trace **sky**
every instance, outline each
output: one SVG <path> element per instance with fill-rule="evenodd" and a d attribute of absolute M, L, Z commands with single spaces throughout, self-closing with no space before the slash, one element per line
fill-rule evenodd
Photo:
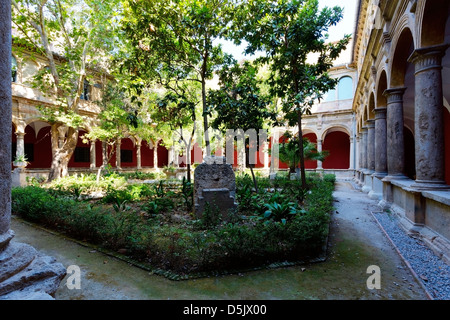
<path fill-rule="evenodd" d="M 356 9 L 358 0 L 319 0 L 319 6 L 322 10 L 323 7 L 331 7 L 338 6 L 343 7 L 344 11 L 344 15 L 342 20 L 335 26 L 329 29 L 329 41 L 335 41 L 343 38 L 344 34 L 351 34 L 354 32 Z M 245 58 L 250 58 L 242 54 L 242 53 L 246 45 L 242 45 L 238 47 L 231 43 L 223 41 L 219 41 L 222 45 L 223 51 L 233 55 L 238 61 Z"/>

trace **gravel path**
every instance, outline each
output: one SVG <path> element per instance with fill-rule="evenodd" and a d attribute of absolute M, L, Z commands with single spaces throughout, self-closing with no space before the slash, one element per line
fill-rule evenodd
<path fill-rule="evenodd" d="M 395 215 L 384 212 L 382 213 L 374 213 L 374 216 L 382 226 L 400 252 L 403 257 L 407 260 L 414 271 L 420 279 L 432 298 L 438 300 L 450 300 L 450 266 L 448 265 L 434 254 L 421 240 L 408 235 L 399 225 L 398 219 Z"/>

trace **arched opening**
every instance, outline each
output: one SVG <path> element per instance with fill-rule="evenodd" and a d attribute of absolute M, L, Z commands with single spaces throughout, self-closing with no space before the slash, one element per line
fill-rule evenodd
<path fill-rule="evenodd" d="M 158 167 L 161 168 L 162 168 L 168 165 L 169 163 L 168 158 L 169 160 L 168 153 L 169 153 L 167 148 L 163 145 L 163 141 L 161 139 L 158 143 L 157 149 L 158 161 Z"/>
<path fill-rule="evenodd" d="M 378 83 L 376 94 L 376 107 L 379 108 L 384 108 L 387 106 L 387 102 L 386 98 L 383 94 L 387 88 L 387 79 L 386 72 L 383 70 L 380 75 L 380 77 Z"/>
<path fill-rule="evenodd" d="M 150 148 L 150 146 L 148 142 L 144 140 L 141 144 L 141 166 L 144 167 L 153 167 L 154 165 L 154 149 L 152 148 Z"/>
<path fill-rule="evenodd" d="M 310 142 L 316 144 L 316 148 L 317 146 L 317 137 L 315 133 L 306 133 L 308 134 L 304 134 L 303 137 L 304 138 L 308 139 Z M 313 160 L 306 160 L 305 158 L 305 168 L 308 169 L 316 169 L 317 167 L 317 161 Z"/>
<path fill-rule="evenodd" d="M 38 168 L 50 168 L 52 159 L 51 137 L 50 130 L 50 125 L 44 122 L 40 121 L 35 121 L 26 126 L 25 131 L 24 142 L 24 146 L 25 156 L 29 163 L 27 167 L 31 169 Z"/>
<path fill-rule="evenodd" d="M 449 4 L 448 0 L 427 0 L 424 8 L 423 15 L 421 37 L 421 47 L 426 47 L 440 44 L 444 43 L 445 36 L 443 26 L 444 27 L 448 17 Z"/>
<path fill-rule="evenodd" d="M 338 129 L 333 129 L 333 128 L 328 131 L 326 135 L 323 143 L 322 150 L 327 151 L 329 154 L 323 162 L 323 169 L 349 169 L 350 165 L 350 138 L 348 134 Z"/>
<path fill-rule="evenodd" d="M 68 167 L 79 168 L 86 168 L 90 167 L 90 144 L 88 143 L 84 143 L 82 138 L 87 132 L 84 130 L 80 129 L 78 133 L 78 138 L 76 146 L 74 151 L 68 164 Z"/>
<path fill-rule="evenodd" d="M 120 157 L 121 167 L 137 167 L 136 147 L 132 140 L 129 138 L 125 138 L 121 140 L 120 153 Z"/>

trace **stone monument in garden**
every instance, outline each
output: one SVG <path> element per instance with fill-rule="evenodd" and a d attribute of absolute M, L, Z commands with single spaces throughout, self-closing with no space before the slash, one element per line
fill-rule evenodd
<path fill-rule="evenodd" d="M 236 190 L 235 175 L 232 166 L 226 163 L 226 157 L 209 156 L 204 158 L 204 162 L 197 167 L 194 172 L 194 213 L 197 218 L 201 218 L 208 204 L 211 210 L 218 210 L 219 214 L 225 219 L 226 219 L 230 211 L 237 209 L 237 204 L 235 201 L 235 194 Z"/>
<path fill-rule="evenodd" d="M 15 233 L 10 229 L 11 209 L 11 132 L 12 110 L 11 79 L 11 1 L 3 0 L 0 3 L 0 113 L 3 117 L 0 117 L 0 299 L 33 300 L 51 299 L 66 274 L 66 269 L 53 258 L 41 254 L 32 247 L 26 244 L 11 241 Z"/>

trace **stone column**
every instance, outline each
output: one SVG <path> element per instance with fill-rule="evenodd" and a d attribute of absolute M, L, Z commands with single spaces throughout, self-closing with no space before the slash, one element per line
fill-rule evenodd
<path fill-rule="evenodd" d="M 387 149 L 386 144 L 387 138 L 386 115 L 386 108 L 377 108 L 373 111 L 375 111 L 375 171 L 374 175 L 378 177 L 385 176 L 387 175 Z"/>
<path fill-rule="evenodd" d="M 355 166 L 354 167 L 355 157 L 355 142 L 354 144 L 355 139 L 352 137 L 350 137 L 350 153 L 349 166 L 349 170 L 354 170 Z"/>
<path fill-rule="evenodd" d="M 25 155 L 25 146 L 24 139 L 25 133 L 23 132 L 16 132 L 16 154 L 15 156 L 16 158 L 22 155 Z"/>
<path fill-rule="evenodd" d="M 388 180 L 393 179 L 404 179 L 408 178 L 404 174 L 404 136 L 403 105 L 403 95 L 406 89 L 403 87 L 401 88 L 394 88 L 385 90 L 384 94 L 387 98 L 387 155 L 388 175 L 384 179 Z"/>
<path fill-rule="evenodd" d="M 142 164 L 141 157 L 141 142 L 140 140 L 136 142 L 136 149 L 137 147 L 136 153 L 137 165 L 137 169 L 142 169 L 142 167 L 141 162 Z"/>
<path fill-rule="evenodd" d="M 11 78 L 11 5 L 10 1 L 0 1 L 0 110 L 1 114 L 0 121 L 0 210 L 0 251 L 4 244 L 7 244 L 12 236 L 10 229 L 11 199 L 11 143 L 12 101 Z"/>
<path fill-rule="evenodd" d="M 158 169 L 158 141 L 157 141 L 153 144 L 154 154 L 154 168 L 157 169 Z"/>
<path fill-rule="evenodd" d="M 366 126 L 362 128 L 362 140 L 363 138 L 362 147 L 362 169 L 364 173 L 367 171 L 368 167 L 368 156 L 367 152 L 368 148 L 367 143 L 368 145 L 368 129 Z"/>
<path fill-rule="evenodd" d="M 90 168 L 91 170 L 95 170 L 96 166 L 96 141 L 91 141 L 90 144 Z"/>
<path fill-rule="evenodd" d="M 367 134 L 367 168 L 372 174 L 375 170 L 375 120 L 369 119 L 367 122 L 368 131 Z"/>
<path fill-rule="evenodd" d="M 416 165 L 416 182 L 411 186 L 421 189 L 450 188 L 450 186 L 446 186 L 445 181 L 444 130 L 442 111 L 443 101 L 442 78 L 442 58 L 445 54 L 446 50 L 450 45 L 440 45 L 415 50 L 408 60 L 415 64 L 415 143 Z"/>
<path fill-rule="evenodd" d="M 118 139 L 116 143 L 116 169 L 119 170 L 121 169 L 121 139 Z"/>
<path fill-rule="evenodd" d="M 317 142 L 317 150 L 318 152 L 322 152 L 322 140 L 318 139 Z M 322 161 L 317 161 L 317 170 L 321 170 L 323 169 L 323 165 Z"/>
<path fill-rule="evenodd" d="M 107 165 L 108 157 L 108 146 L 106 142 L 104 141 L 102 141 L 102 162 L 103 166 L 105 166 Z"/>
<path fill-rule="evenodd" d="M 15 233 L 10 229 L 11 209 L 11 132 L 12 110 L 11 71 L 11 4 L 9 0 L 0 1 L 0 115 L 0 167 L 0 299 L 11 300 L 35 300 L 52 299 L 52 296 L 56 291 L 61 281 L 66 275 L 66 271 L 62 264 L 56 262 L 53 258 L 44 256 L 29 245 L 11 241 Z"/>

